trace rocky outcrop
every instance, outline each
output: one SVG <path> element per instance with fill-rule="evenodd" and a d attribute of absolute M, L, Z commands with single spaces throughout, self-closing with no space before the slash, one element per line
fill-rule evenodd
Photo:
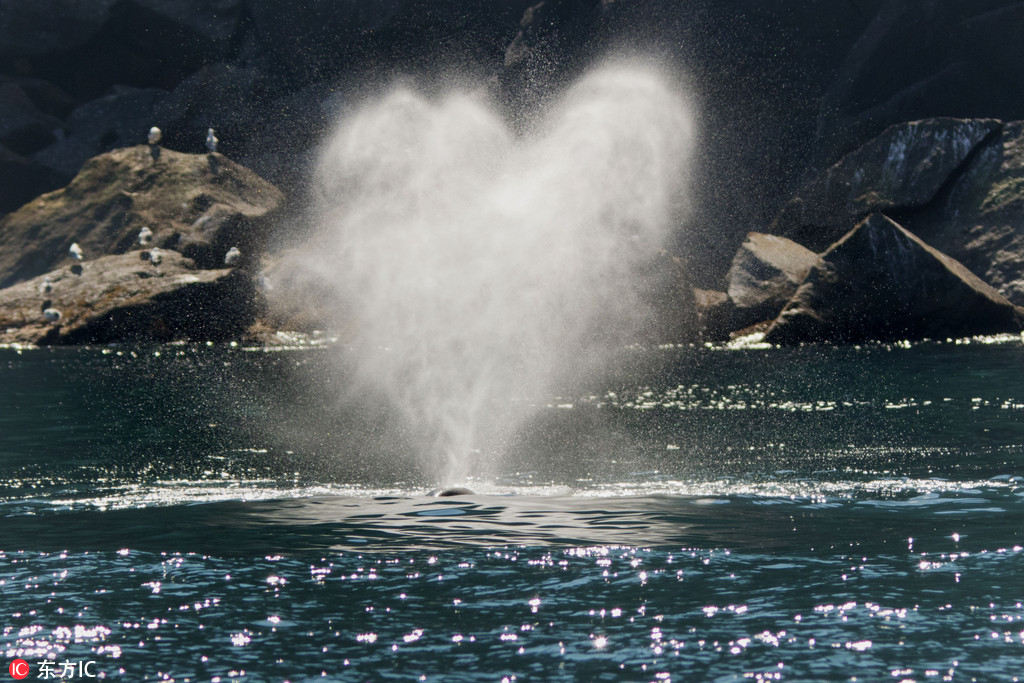
<path fill-rule="evenodd" d="M 162 251 L 158 259 L 145 260 L 141 257 L 149 252 L 135 251 L 88 261 L 74 267 L 63 267 L 0 291 L 0 343 L 62 344 L 103 343 L 127 341 L 224 340 L 238 339 L 254 320 L 258 306 L 251 278 L 245 271 L 228 269 L 207 270 L 197 269 L 192 261 L 172 251 Z"/>
<path fill-rule="evenodd" d="M 1020 89 L 1010 85 L 1024 79 L 1024 49 L 1017 38 L 1024 23 L 1024 7 L 1016 0 L 979 0 L 972 2 L 947 2 L 943 0 L 887 0 L 865 10 L 870 20 L 837 69 L 834 79 L 822 96 L 818 125 L 816 158 L 825 159 L 832 150 L 849 151 L 894 123 L 939 115 L 1009 119 L 1021 116 Z"/>
<path fill-rule="evenodd" d="M 487 91 L 522 130 L 529 128 L 538 109 L 564 84 L 607 54 L 651 54 L 699 105 L 702 153 L 699 192 L 691 199 L 702 220 L 681 228 L 671 250 L 691 255 L 690 271 L 716 288 L 748 226 L 766 226 L 809 173 L 820 171 L 895 123 L 934 116 L 1014 118 L 1023 110 L 1021 32 L 1024 16 L 1020 0 L 859 0 L 855 2 L 767 0 L 742 7 L 711 0 L 519 0 L 497 3 L 480 0 L 387 0 L 371 3 L 348 0 L 263 0 L 25 0 L 0 7 L 0 112 L 0 141 L 18 161 L 0 166 L 0 214 L 72 177 L 89 157 L 142 140 L 150 124 L 164 128 L 167 147 L 200 153 L 206 127 L 217 128 L 224 152 L 280 185 L 302 189 L 319 143 L 337 115 L 394 78 L 415 75 L 428 90 L 450 87 L 453 73 L 465 87 Z M 835 234 L 813 243 L 796 233 L 784 233 L 815 249 L 827 247 L 850 223 L 842 221 Z"/>
<path fill-rule="evenodd" d="M 156 114 L 156 108 L 166 95 L 165 91 L 154 88 L 117 87 L 106 94 L 74 109 L 63 125 L 60 138 L 49 145 L 34 152 L 32 159 L 69 179 L 73 177 L 90 158 L 117 148 L 132 146 L 145 141 L 149 128 L 160 122 Z"/>
<path fill-rule="evenodd" d="M 868 340 L 891 340 L 960 337 L 978 334 L 1020 331 L 1024 322 L 1024 309 L 1015 306 L 958 262 L 926 244 L 901 226 L 881 214 L 871 214 L 826 251 L 765 335 L 767 342 L 779 344 L 810 342 L 858 342 Z"/>
<path fill-rule="evenodd" d="M 67 259 L 70 245 L 77 242 L 88 259 L 102 255 L 123 253 L 135 247 L 141 227 L 149 227 L 153 234 L 152 245 L 178 251 L 204 269 L 222 266 L 227 251 L 234 246 L 250 257 L 261 249 L 269 223 L 283 199 L 281 192 L 251 171 L 220 155 L 188 155 L 165 149 L 136 146 L 112 151 L 89 161 L 67 187 L 42 196 L 0 220 L 0 286 L 6 286 L 49 271 Z"/>
<path fill-rule="evenodd" d="M 774 319 L 796 291 L 818 259 L 814 252 L 786 238 L 751 231 L 734 257 L 727 278 L 727 294 L 734 307 L 730 324 L 733 331 L 759 322 Z"/>
<path fill-rule="evenodd" d="M 1024 305 L 1024 122 L 1019 121 L 1006 124 L 993 139 L 976 154 L 965 171 L 958 176 L 938 202 L 926 211 L 905 217 L 907 227 L 938 248 L 957 259 L 1015 303 Z"/>
<path fill-rule="evenodd" d="M 936 248 L 954 258 L 1015 303 L 1024 304 L 1024 122 L 1003 122 L 988 120 L 931 119 L 894 126 L 849 155 L 807 184 L 782 210 L 770 228 L 819 250 L 838 239 L 847 227 L 872 211 L 881 211 L 898 218 L 901 224 Z"/>
<path fill-rule="evenodd" d="M 790 238 L 819 251 L 839 239 L 852 223 L 874 211 L 909 211 L 926 207 L 962 168 L 976 150 L 1001 128 L 1000 122 L 993 120 L 964 120 L 939 118 L 893 125 L 880 135 L 846 156 L 800 189 L 795 197 L 785 204 L 770 228 L 773 233 Z"/>

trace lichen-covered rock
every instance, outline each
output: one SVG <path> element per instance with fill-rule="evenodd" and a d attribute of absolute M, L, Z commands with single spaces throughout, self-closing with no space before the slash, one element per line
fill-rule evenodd
<path fill-rule="evenodd" d="M 68 247 L 77 241 L 88 259 L 107 254 L 123 253 L 135 247 L 142 226 L 151 228 L 154 246 L 179 251 L 202 268 L 221 268 L 226 253 L 233 245 L 250 254 L 259 252 L 274 211 L 284 202 L 280 191 L 251 171 L 218 154 L 192 155 L 142 145 L 113 151 L 91 159 L 66 187 L 39 197 L 0 220 L 0 287 L 47 272 L 66 260 Z"/>
<path fill-rule="evenodd" d="M 771 226 L 771 233 L 788 237 L 815 250 L 821 250 L 839 238 L 851 223 L 874 211 L 909 210 L 922 208 L 934 199 L 941 188 L 957 173 L 979 145 L 998 132 L 1002 123 L 989 119 L 959 119 L 938 118 L 893 125 L 880 135 L 844 157 L 821 175 L 808 183 L 783 208 Z"/>
<path fill-rule="evenodd" d="M 727 294 L 735 306 L 733 329 L 740 329 L 758 322 L 774 319 L 793 295 L 810 270 L 818 262 L 818 256 L 808 249 L 788 239 L 777 236 L 751 232 L 735 255 L 727 277 Z"/>
<path fill-rule="evenodd" d="M 1015 303 L 1024 305 L 1024 121 L 1010 122 L 973 158 L 969 167 L 958 177 L 940 203 L 920 215 L 908 217 L 907 227 L 938 248 L 957 259 Z"/>
<path fill-rule="evenodd" d="M 239 338 L 256 317 L 257 301 L 250 275 L 245 271 L 234 269 L 204 270 L 195 268 L 192 262 L 176 252 L 163 249 L 158 264 L 142 259 L 139 251 L 99 258 L 56 270 L 0 291 L 0 343 L 64 344 L 103 343 L 126 341 L 223 340 Z"/>
<path fill-rule="evenodd" d="M 766 342 L 785 344 L 808 342 L 845 342 L 960 337 L 973 335 L 1020 331 L 1024 322 L 1024 309 L 1015 306 L 958 262 L 926 244 L 892 220 L 880 214 L 871 214 L 828 249 L 767 332 Z"/>

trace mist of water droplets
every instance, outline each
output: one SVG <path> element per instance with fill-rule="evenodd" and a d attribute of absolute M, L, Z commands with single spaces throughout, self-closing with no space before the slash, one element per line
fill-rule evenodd
<path fill-rule="evenodd" d="M 324 148 L 317 176 L 322 229 L 306 253 L 305 266 L 329 281 L 341 320 L 353 331 L 360 376 L 385 392 L 417 440 L 441 483 L 461 482 L 469 474 L 484 474 L 507 438 L 554 376 L 592 371 L 607 346 L 626 342 L 646 312 L 634 285 L 634 272 L 654 255 L 680 220 L 695 130 L 688 101 L 670 76 L 638 63 L 614 63 L 593 70 L 570 87 L 522 134 L 513 133 L 497 108 L 480 95 L 461 91 L 430 98 L 407 86 L 396 87 L 342 119 Z"/>

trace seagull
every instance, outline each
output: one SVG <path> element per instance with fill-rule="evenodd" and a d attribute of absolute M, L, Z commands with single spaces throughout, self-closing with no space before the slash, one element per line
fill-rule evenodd
<path fill-rule="evenodd" d="M 216 152 L 219 139 L 215 136 L 215 132 L 213 128 L 208 128 L 205 144 L 207 149 L 211 154 Z"/>
<path fill-rule="evenodd" d="M 47 321 L 52 322 L 57 322 L 61 319 L 62 315 L 58 309 L 52 308 L 47 308 L 43 310 L 43 315 Z"/>
<path fill-rule="evenodd" d="M 153 234 L 151 230 L 148 226 L 145 226 L 140 229 L 138 236 L 138 241 L 141 246 L 145 246 L 149 244 L 152 240 Z"/>
<path fill-rule="evenodd" d="M 73 258 L 78 261 L 83 261 L 84 254 L 80 246 L 75 241 L 69 248 L 69 255 Z"/>
<path fill-rule="evenodd" d="M 159 265 L 162 261 L 162 255 L 159 249 L 155 247 L 149 250 L 149 260 L 154 266 Z"/>
<path fill-rule="evenodd" d="M 228 266 L 232 266 L 237 264 L 241 258 L 241 251 L 236 247 L 234 246 L 229 249 L 224 258 L 224 264 Z"/>
<path fill-rule="evenodd" d="M 39 287 L 39 292 L 43 294 L 48 294 L 52 292 L 53 288 L 53 283 L 48 276 L 46 277 Z"/>
<path fill-rule="evenodd" d="M 156 125 L 150 128 L 148 135 L 148 144 L 152 146 L 157 145 L 160 141 L 162 137 L 162 131 Z"/>

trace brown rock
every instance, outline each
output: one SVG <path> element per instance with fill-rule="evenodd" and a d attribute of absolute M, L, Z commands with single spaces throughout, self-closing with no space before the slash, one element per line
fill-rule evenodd
<path fill-rule="evenodd" d="M 177 250 L 203 268 L 222 267 L 224 255 L 234 245 L 247 254 L 260 251 L 271 216 L 284 199 L 279 190 L 252 172 L 220 155 L 191 155 L 158 148 L 156 157 L 148 146 L 142 145 L 113 151 L 91 159 L 66 188 L 43 195 L 0 220 L 0 286 L 7 286 L 53 269 L 67 258 L 68 246 L 77 241 L 88 259 L 107 254 L 123 253 L 135 247 L 139 230 L 146 225 L 153 231 L 153 245 Z"/>
<path fill-rule="evenodd" d="M 786 238 L 754 232 L 750 232 L 734 257 L 727 278 L 728 287 L 727 292 L 735 307 L 731 330 L 743 328 L 758 322 L 774 319 L 793 295 L 810 270 L 818 261 L 818 256 L 808 249 Z"/>
<path fill-rule="evenodd" d="M 129 341 L 218 340 L 238 338 L 255 317 L 256 308 L 251 279 L 245 271 L 228 269 L 212 270 L 196 269 L 190 260 L 171 250 L 161 250 L 162 260 L 158 266 L 141 258 L 138 251 L 82 262 L 80 276 L 68 268 L 61 268 L 0 291 L 0 343 L 67 344 Z M 47 320 L 44 309 L 54 318 L 59 312 L 59 320 Z"/>
<path fill-rule="evenodd" d="M 980 334 L 1020 331 L 1024 322 L 1024 309 L 1015 306 L 958 262 L 928 245 L 893 221 L 880 214 L 871 214 L 826 251 L 766 334 L 766 342 L 785 344 L 828 341 L 843 342 L 959 337 Z"/>

